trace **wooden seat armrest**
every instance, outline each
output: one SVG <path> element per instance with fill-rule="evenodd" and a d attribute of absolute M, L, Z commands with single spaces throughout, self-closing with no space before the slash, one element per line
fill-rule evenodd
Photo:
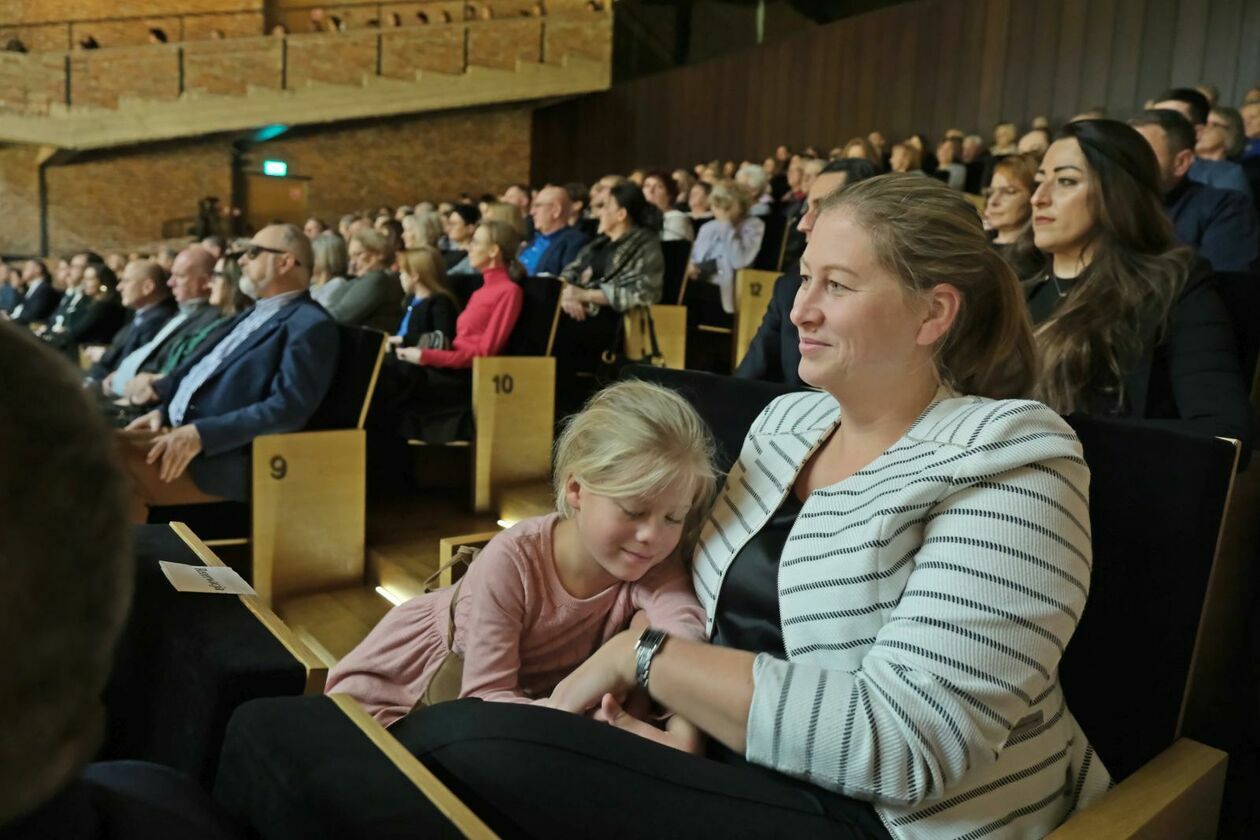
<path fill-rule="evenodd" d="M 344 694 L 328 695 L 340 709 L 401 773 L 450 821 L 463 836 L 472 840 L 494 840 L 498 837 L 486 824 L 439 779 L 373 718 L 351 696 Z"/>
<path fill-rule="evenodd" d="M 1102 840 L 1176 838 L 1184 840 L 1210 840 L 1216 837 L 1228 758 L 1225 753 L 1187 738 L 1181 738 L 1110 791 L 1100 800 L 1077 814 L 1048 836 L 1048 840 Z"/>
<path fill-rule="evenodd" d="M 462 547 L 467 546 L 479 549 L 484 548 L 487 543 L 501 531 L 496 530 L 486 532 L 442 538 L 439 541 L 439 568 L 437 584 L 441 587 L 449 587 L 462 576 L 465 568 L 461 565 L 457 567 L 450 565 L 457 551 Z"/>

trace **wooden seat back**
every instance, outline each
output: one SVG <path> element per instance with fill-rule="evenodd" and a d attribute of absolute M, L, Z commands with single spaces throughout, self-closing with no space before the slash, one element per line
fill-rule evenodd
<path fill-rule="evenodd" d="M 737 272 L 735 278 L 735 321 L 733 355 L 733 368 L 738 367 L 749 347 L 764 317 L 773 296 L 774 284 L 779 276 L 778 272 L 753 269 L 744 269 Z"/>

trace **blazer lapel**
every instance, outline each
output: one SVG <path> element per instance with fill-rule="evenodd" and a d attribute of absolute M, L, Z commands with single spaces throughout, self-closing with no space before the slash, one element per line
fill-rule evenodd
<path fill-rule="evenodd" d="M 246 339 L 224 358 L 215 371 L 207 379 L 202 387 L 217 378 L 232 364 L 281 328 L 283 324 L 295 311 L 301 301 L 310 298 L 305 294 L 294 299 L 283 307 L 262 326 L 249 335 Z"/>

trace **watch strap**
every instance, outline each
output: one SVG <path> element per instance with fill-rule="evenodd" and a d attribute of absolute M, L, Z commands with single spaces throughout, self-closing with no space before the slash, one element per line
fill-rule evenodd
<path fill-rule="evenodd" d="M 650 668 L 652 660 L 659 651 L 667 638 L 667 632 L 656 628 L 648 627 L 643 632 L 636 643 L 635 648 L 636 663 L 635 672 L 635 682 L 640 687 L 647 691 L 650 675 Z"/>

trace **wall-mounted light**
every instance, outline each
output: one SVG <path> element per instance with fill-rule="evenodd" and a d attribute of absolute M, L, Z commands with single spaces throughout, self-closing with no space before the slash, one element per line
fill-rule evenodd
<path fill-rule="evenodd" d="M 288 165 L 286 162 L 277 160 L 263 160 L 263 174 L 268 176 L 277 177 L 286 177 L 288 173 Z"/>

